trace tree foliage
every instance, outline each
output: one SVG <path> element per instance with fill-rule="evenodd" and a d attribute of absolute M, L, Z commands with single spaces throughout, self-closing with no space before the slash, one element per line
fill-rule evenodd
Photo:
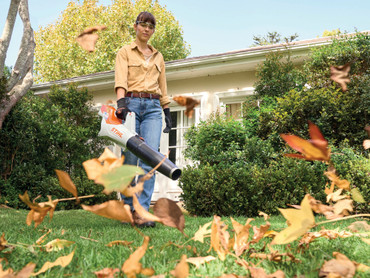
<path fill-rule="evenodd" d="M 35 52 L 35 59 L 36 81 L 42 82 L 61 79 L 115 69 L 114 68 L 116 54 L 122 46 L 131 42 L 135 39 L 134 22 L 138 14 L 142 11 L 149 11 L 156 17 L 157 25 L 155 32 L 149 43 L 159 50 L 163 55 L 166 61 L 184 58 L 190 53 L 190 48 L 184 40 L 182 28 L 171 12 L 167 10 L 156 1 L 150 0 L 113 0 L 110 6 L 99 5 L 97 0 L 75 0 L 70 2 L 55 23 L 40 28 L 35 34 L 37 46 Z M 79 47 L 75 39 L 85 28 L 98 25 L 104 25 L 108 28 L 100 32 L 95 52 L 89 53 Z"/>
<path fill-rule="evenodd" d="M 276 44 L 281 43 L 289 43 L 295 40 L 300 36 L 296 33 L 287 37 L 282 38 L 280 33 L 279 33 L 275 31 L 273 32 L 268 32 L 267 35 L 263 36 L 253 36 L 254 43 L 252 46 L 252 47 L 256 46 L 260 46 Z"/>
<path fill-rule="evenodd" d="M 103 142 L 97 135 L 101 121 L 92 107 L 92 96 L 88 94 L 86 89 L 77 89 L 76 85 L 72 84 L 65 91 L 58 87 L 53 87 L 47 98 L 42 98 L 30 92 L 18 103 L 7 117 L 3 127 L 0 131 L 0 196 L 3 202 L 7 200 L 11 206 L 17 207 L 20 202 L 18 195 L 28 190 L 30 196 L 35 197 L 40 194 L 45 195 L 65 196 L 65 191 L 59 187 L 55 169 L 66 171 L 73 177 L 79 186 L 80 194 L 93 194 L 102 190 L 88 180 L 82 166 L 82 162 L 101 152 L 103 148 Z"/>

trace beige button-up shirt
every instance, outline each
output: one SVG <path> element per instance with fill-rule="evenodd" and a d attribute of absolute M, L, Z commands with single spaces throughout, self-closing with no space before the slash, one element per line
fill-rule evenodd
<path fill-rule="evenodd" d="M 121 48 L 118 52 L 116 57 L 115 72 L 115 90 L 119 87 L 124 88 L 128 92 L 145 92 L 160 95 L 160 104 L 163 106 L 170 103 L 167 93 L 167 88 L 165 72 L 165 65 L 163 57 L 161 53 L 151 46 L 148 46 L 152 49 L 153 53 L 149 61 L 146 61 L 142 52 L 138 48 L 137 43 L 133 42 L 132 43 Z"/>

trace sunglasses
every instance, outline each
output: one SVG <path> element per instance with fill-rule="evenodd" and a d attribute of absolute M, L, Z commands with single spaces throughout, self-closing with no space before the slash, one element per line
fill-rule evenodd
<path fill-rule="evenodd" d="M 136 23 L 140 25 L 140 26 L 144 28 L 149 27 L 149 29 L 153 30 L 154 28 L 155 30 L 155 25 L 151 23 L 142 21 L 137 21 Z"/>

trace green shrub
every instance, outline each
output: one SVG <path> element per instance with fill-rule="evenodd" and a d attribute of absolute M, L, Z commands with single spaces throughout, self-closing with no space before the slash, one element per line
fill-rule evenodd
<path fill-rule="evenodd" d="M 0 202 L 6 202 L 10 206 L 16 208 L 26 208 L 26 205 L 20 202 L 18 195 L 23 194 L 27 190 L 31 199 L 41 195 L 40 201 L 47 200 L 47 195 L 52 195 L 53 199 L 60 198 L 73 197 L 70 193 L 60 187 L 56 174 L 55 169 L 66 171 L 75 183 L 80 196 L 85 195 L 96 194 L 101 191 L 101 187 L 88 180 L 82 165 L 83 161 L 99 156 L 103 151 L 106 142 L 97 136 L 100 126 L 100 120 L 92 105 L 92 96 L 88 94 L 87 89 L 77 89 L 76 84 L 70 84 L 65 91 L 58 87 L 53 87 L 47 98 L 37 97 L 31 92 L 21 99 L 6 118 L 0 133 Z M 116 197 L 99 194 L 97 196 L 84 202 L 100 202 Z M 74 201 L 61 203 L 57 208 L 79 208 Z"/>

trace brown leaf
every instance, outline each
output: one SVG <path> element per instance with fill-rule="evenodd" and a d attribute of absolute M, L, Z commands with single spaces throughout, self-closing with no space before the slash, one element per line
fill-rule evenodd
<path fill-rule="evenodd" d="M 279 251 L 274 251 L 269 254 L 261 253 L 253 253 L 249 256 L 252 258 L 257 258 L 265 260 L 273 261 L 277 262 L 281 262 L 283 258 L 283 257 L 287 257 L 286 259 L 287 261 L 300 262 L 298 259 L 296 259 L 294 255 L 290 253 L 279 253 Z"/>
<path fill-rule="evenodd" d="M 196 267 L 197 268 L 201 267 L 199 266 L 205 263 L 209 262 L 213 260 L 216 260 L 216 258 L 212 256 L 208 256 L 204 257 L 192 257 L 187 259 L 186 262 L 194 264 Z"/>
<path fill-rule="evenodd" d="M 175 278 L 185 278 L 189 276 L 189 267 L 187 261 L 187 257 L 186 255 L 182 255 L 180 262 L 176 265 L 175 269 L 170 272 Z"/>
<path fill-rule="evenodd" d="M 311 208 L 315 213 L 319 213 L 324 215 L 328 218 L 332 217 L 334 214 L 334 209 L 333 207 L 322 204 L 322 203 L 311 196 L 308 197 Z"/>
<path fill-rule="evenodd" d="M 181 210 L 174 201 L 171 200 L 166 198 L 161 198 L 156 201 L 156 202 L 153 208 L 154 215 L 160 218 L 163 224 L 167 226 L 176 228 L 182 232 L 183 233 L 185 226 L 185 219 L 183 214 Z"/>
<path fill-rule="evenodd" d="M 114 268 L 105 268 L 99 271 L 93 273 L 95 274 L 97 278 L 114 278 L 115 273 L 119 272 L 120 270 L 118 268 L 112 269 Z"/>
<path fill-rule="evenodd" d="M 250 273 L 250 274 L 252 278 L 285 278 L 285 273 L 280 270 L 279 270 L 272 274 L 266 274 L 265 270 L 262 268 L 258 268 L 254 266 L 242 265 L 251 272 Z"/>
<path fill-rule="evenodd" d="M 336 202 L 340 200 L 345 199 L 346 197 L 345 195 L 341 195 L 341 194 L 343 190 L 344 189 L 338 189 L 338 190 L 334 192 L 327 195 L 326 201 L 329 203 L 331 201 Z"/>
<path fill-rule="evenodd" d="M 179 105 L 183 106 L 187 106 L 186 107 L 185 115 L 189 118 L 192 118 L 194 110 L 195 107 L 200 104 L 200 101 L 197 100 L 193 98 L 184 96 L 177 96 L 173 97 L 174 102 L 175 100 Z"/>
<path fill-rule="evenodd" d="M 304 155 L 296 154 L 284 154 L 286 156 L 308 160 L 312 160 L 329 161 L 330 159 L 330 150 L 328 147 L 328 141 L 324 138 L 319 129 L 316 125 L 309 121 L 309 126 L 310 140 L 306 140 L 294 135 L 280 134 L 280 135 L 287 143 L 290 147 L 297 151 L 302 153 Z"/>
<path fill-rule="evenodd" d="M 50 229 L 36 241 L 36 244 L 40 245 L 41 244 L 45 241 L 45 237 L 53 230 Z"/>
<path fill-rule="evenodd" d="M 264 236 L 266 232 L 267 232 L 271 225 L 269 222 L 265 222 L 267 223 L 265 225 L 261 225 L 258 229 L 256 226 L 253 226 L 253 230 L 254 234 L 251 243 L 256 243 L 260 241 Z"/>
<path fill-rule="evenodd" d="M 228 225 L 226 225 L 222 222 L 220 217 L 215 215 L 212 223 L 211 230 L 211 246 L 209 251 L 213 248 L 217 253 L 219 257 L 222 261 L 226 259 L 226 254 L 229 253 L 229 242 L 230 236 L 227 230 Z"/>
<path fill-rule="evenodd" d="M 89 51 L 89 52 L 93 52 L 95 49 L 95 45 L 99 37 L 95 32 L 94 34 L 94 32 L 106 29 L 106 26 L 102 25 L 101 26 L 97 26 L 86 28 L 76 39 L 77 41 L 83 49 Z"/>
<path fill-rule="evenodd" d="M 141 217 L 147 220 L 148 221 L 155 221 L 161 223 L 162 223 L 162 220 L 158 217 L 152 214 L 142 207 L 138 200 L 136 195 L 133 195 L 132 200 L 133 198 L 133 206 L 135 210 L 138 214 Z"/>
<path fill-rule="evenodd" d="M 133 224 L 133 220 L 131 210 L 129 205 L 125 204 L 124 205 L 122 201 L 115 200 L 111 200 L 104 203 L 96 205 L 90 206 L 85 205 L 81 205 L 83 209 L 91 212 L 98 215 L 108 218 L 118 220 L 122 222 L 129 222 Z"/>
<path fill-rule="evenodd" d="M 260 210 L 258 214 L 261 216 L 263 216 L 265 221 L 266 221 L 271 217 L 269 215 L 261 211 Z"/>
<path fill-rule="evenodd" d="M 36 276 L 42 273 L 55 266 L 59 266 L 64 267 L 68 265 L 71 262 L 74 255 L 74 251 L 72 251 L 69 255 L 65 256 L 62 256 L 58 258 L 53 262 L 46 262 L 38 272 L 31 274 L 34 276 Z"/>
<path fill-rule="evenodd" d="M 344 255 L 340 253 L 336 252 L 333 252 L 334 259 L 327 261 L 324 264 L 321 268 L 319 274 L 320 277 L 339 277 L 350 278 L 354 276 L 356 269 L 356 268 L 355 264 Z"/>
<path fill-rule="evenodd" d="M 58 177 L 60 185 L 66 190 L 71 193 L 72 193 L 73 196 L 76 197 L 76 201 L 78 201 L 78 195 L 77 190 L 75 185 L 71 179 L 68 173 L 64 171 L 58 170 L 56 169 L 55 171 Z"/>
<path fill-rule="evenodd" d="M 322 230 L 314 232 L 309 232 L 305 233 L 299 242 L 299 245 L 302 246 L 304 245 L 307 249 L 308 248 L 310 243 L 314 241 L 315 239 L 320 238 L 334 239 L 341 238 L 345 238 L 353 236 L 353 234 L 349 232 L 345 231 L 341 231 L 331 230 L 322 229 Z"/>
<path fill-rule="evenodd" d="M 150 239 L 148 236 L 145 236 L 144 239 L 142 246 L 138 247 L 135 251 L 135 252 L 131 254 L 127 260 L 123 263 L 121 270 L 129 277 L 136 277 L 136 274 L 140 274 L 143 270 L 142 265 L 140 262 L 141 258 L 145 255 Z"/>
<path fill-rule="evenodd" d="M 132 241 L 117 240 L 115 241 L 109 242 L 109 243 L 105 245 L 108 247 L 116 246 L 120 245 L 127 246 L 132 244 L 134 242 Z"/>
<path fill-rule="evenodd" d="M 7 240 L 5 238 L 5 234 L 4 232 L 0 238 L 0 251 L 1 251 L 9 247 Z"/>
<path fill-rule="evenodd" d="M 353 232 L 359 232 L 366 231 L 364 232 L 370 231 L 370 225 L 366 222 L 368 221 L 358 221 L 354 222 L 350 225 L 347 227 Z"/>
<path fill-rule="evenodd" d="M 330 66 L 330 71 L 331 75 L 330 77 L 332 80 L 340 85 L 343 91 L 346 91 L 347 89 L 347 84 L 345 84 L 350 82 L 350 80 L 348 77 L 348 76 L 350 69 L 350 63 L 347 63 L 347 64 L 340 66 Z"/>
<path fill-rule="evenodd" d="M 250 244 L 249 239 L 249 231 L 251 227 L 250 222 L 254 219 L 250 218 L 248 219 L 245 225 L 243 225 L 236 221 L 231 217 L 231 221 L 235 232 L 234 236 L 234 240 L 233 249 L 235 252 L 236 256 L 240 256 L 244 251 L 248 249 Z"/>
<path fill-rule="evenodd" d="M 12 277 L 17 278 L 27 278 L 31 276 L 36 266 L 36 264 L 34 263 L 28 263 L 26 266 L 15 275 L 10 274 L 10 276 L 2 276 L 1 269 L 0 272 L 0 277 L 8 278 Z"/>

